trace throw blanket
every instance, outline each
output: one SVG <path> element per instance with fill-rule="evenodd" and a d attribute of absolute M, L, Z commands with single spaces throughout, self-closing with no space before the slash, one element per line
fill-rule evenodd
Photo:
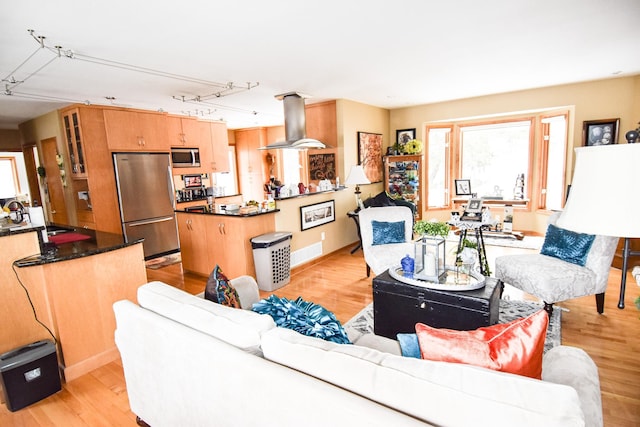
<path fill-rule="evenodd" d="M 314 303 L 305 301 L 300 297 L 293 301 L 284 298 L 280 298 L 271 294 L 268 298 L 253 304 L 252 310 L 258 313 L 270 315 L 274 320 L 277 326 L 294 330 L 304 335 L 311 336 L 342 344 L 351 344 L 344 329 L 333 313 L 327 310 L 323 307 Z"/>

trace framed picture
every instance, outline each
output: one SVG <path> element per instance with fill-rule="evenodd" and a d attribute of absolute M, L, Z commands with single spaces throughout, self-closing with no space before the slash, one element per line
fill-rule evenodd
<path fill-rule="evenodd" d="M 477 199 L 471 198 L 468 202 L 463 214 L 461 218 L 462 221 L 482 221 L 482 199 Z"/>
<path fill-rule="evenodd" d="M 456 194 L 457 196 L 466 195 L 472 195 L 470 181 L 469 179 L 456 179 L 455 182 L 455 186 Z"/>
<path fill-rule="evenodd" d="M 320 153 L 308 154 L 309 174 L 309 182 L 313 182 L 315 184 L 322 180 L 328 179 L 333 182 L 336 178 L 336 152 L 324 152 Z"/>
<path fill-rule="evenodd" d="M 301 223 L 301 231 L 302 231 L 328 223 L 335 221 L 335 200 L 330 200 L 328 201 L 300 207 Z"/>
<path fill-rule="evenodd" d="M 617 144 L 618 138 L 619 124 L 620 118 L 613 118 L 611 119 L 607 119 L 588 121 L 583 121 L 583 146 L 593 146 Z"/>
<path fill-rule="evenodd" d="M 378 134 L 365 132 L 358 132 L 358 162 L 363 168 L 366 176 L 371 183 L 381 182 L 383 175 L 383 165 L 382 161 L 383 157 L 382 148 L 382 134 Z"/>
<path fill-rule="evenodd" d="M 416 139 L 416 130 L 417 129 L 414 128 L 410 129 L 406 129 L 396 130 L 396 143 L 401 146 L 414 139 Z"/>

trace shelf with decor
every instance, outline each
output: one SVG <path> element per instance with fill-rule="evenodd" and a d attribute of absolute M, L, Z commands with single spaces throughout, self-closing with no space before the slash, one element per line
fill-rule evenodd
<path fill-rule="evenodd" d="M 393 199 L 402 199 L 413 203 L 416 207 L 416 217 L 421 219 L 422 172 L 423 160 L 421 155 L 390 155 L 384 157 L 384 176 L 385 190 Z"/>

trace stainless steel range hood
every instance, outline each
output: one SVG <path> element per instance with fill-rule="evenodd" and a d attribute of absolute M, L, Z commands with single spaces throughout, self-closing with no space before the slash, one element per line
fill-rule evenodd
<path fill-rule="evenodd" d="M 278 99 L 282 100 L 284 105 L 285 127 L 285 141 L 279 141 L 268 145 L 261 149 L 298 149 L 313 148 L 317 149 L 326 148 L 325 144 L 318 140 L 306 137 L 306 120 L 304 96 L 296 92 L 290 92 L 274 96 Z"/>

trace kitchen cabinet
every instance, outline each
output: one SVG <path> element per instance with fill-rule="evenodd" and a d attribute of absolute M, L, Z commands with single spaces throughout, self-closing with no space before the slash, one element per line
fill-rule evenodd
<path fill-rule="evenodd" d="M 65 116 L 72 125 L 77 118 L 77 135 L 82 146 L 83 160 L 83 174 L 73 174 L 71 182 L 73 193 L 74 204 L 72 208 L 76 214 L 76 220 L 72 225 L 118 234 L 122 233 L 112 157 L 108 147 L 103 108 L 94 106 L 74 105 L 60 111 L 61 124 L 66 133 Z M 86 192 L 86 199 L 80 199 L 79 192 Z M 74 136 L 75 129 L 70 133 Z"/>
<path fill-rule="evenodd" d="M 107 143 L 110 150 L 115 151 L 169 151 L 170 147 L 168 139 L 166 116 L 160 113 L 143 112 L 130 110 L 104 109 L 104 119 L 107 137 Z"/>
<path fill-rule="evenodd" d="M 264 199 L 264 184 L 269 180 L 264 171 L 265 165 L 264 156 L 266 156 L 266 152 L 258 149 L 267 145 L 267 128 L 253 128 L 249 129 L 235 130 L 236 152 L 240 190 L 245 200 L 254 200 L 259 201 Z"/>
<path fill-rule="evenodd" d="M 422 156 L 418 155 L 399 155 L 395 156 L 384 156 L 384 180 L 386 192 L 393 198 L 406 200 L 415 203 L 417 219 L 421 218 L 422 182 Z"/>
<path fill-rule="evenodd" d="M 211 146 L 212 150 L 210 160 L 210 170 L 215 173 L 222 172 L 229 172 L 230 168 L 229 161 L 229 148 L 227 128 L 226 124 L 221 122 L 210 122 L 211 140 Z"/>
<path fill-rule="evenodd" d="M 207 223 L 205 215 L 190 214 L 177 212 L 177 220 L 183 269 L 205 275 L 209 275 L 212 269 L 209 268 L 209 259 L 208 252 L 209 240 L 207 236 Z"/>
<path fill-rule="evenodd" d="M 70 162 L 70 166 L 72 177 L 86 177 L 86 169 L 85 164 L 82 134 L 80 128 L 79 113 L 78 109 L 73 109 L 66 112 L 62 115 L 65 140 L 67 146 Z"/>
<path fill-rule="evenodd" d="M 219 214 L 184 213 L 177 212 L 178 226 L 181 243 L 181 252 L 183 269 L 203 275 L 208 276 L 216 265 L 219 265 L 230 279 L 243 275 L 256 276 L 252 247 L 250 239 L 257 236 L 275 231 L 275 220 L 274 213 L 270 213 L 251 216 L 238 216 Z"/>

